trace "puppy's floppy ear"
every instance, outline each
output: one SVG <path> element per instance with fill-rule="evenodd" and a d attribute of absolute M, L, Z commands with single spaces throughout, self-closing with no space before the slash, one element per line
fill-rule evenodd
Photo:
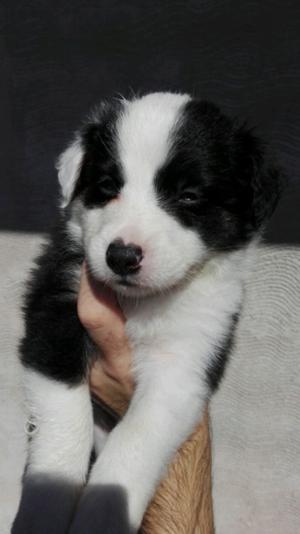
<path fill-rule="evenodd" d="M 62 194 L 62 201 L 61 205 L 63 208 L 67 206 L 71 200 L 75 185 L 80 173 L 84 152 L 79 137 L 59 156 L 56 165 L 58 172 L 58 178 Z"/>
<path fill-rule="evenodd" d="M 280 168 L 270 160 L 270 156 L 266 148 L 260 139 L 253 134 L 244 124 L 235 131 L 235 159 L 237 163 L 237 172 L 240 188 L 250 191 L 251 204 L 250 209 L 251 217 L 251 226 L 256 231 L 261 229 L 271 216 L 274 211 L 286 183 L 286 179 L 283 174 Z"/>

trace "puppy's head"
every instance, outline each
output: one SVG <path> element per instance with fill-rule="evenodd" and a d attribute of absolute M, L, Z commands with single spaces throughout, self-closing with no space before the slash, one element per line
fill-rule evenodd
<path fill-rule="evenodd" d="M 275 207 L 279 191 L 279 174 L 275 168 L 268 167 L 264 160 L 263 148 L 255 136 L 244 127 L 238 126 L 223 114 L 212 104 L 192 99 L 187 95 L 155 92 L 138 99 L 101 105 L 77 134 L 74 142 L 61 156 L 58 163 L 59 176 L 64 206 L 69 214 L 69 229 L 74 238 L 82 242 L 89 265 L 94 275 L 118 291 L 130 296 L 143 295 L 167 289 L 177 284 L 202 264 L 212 254 L 229 251 L 245 246 L 261 229 Z"/>

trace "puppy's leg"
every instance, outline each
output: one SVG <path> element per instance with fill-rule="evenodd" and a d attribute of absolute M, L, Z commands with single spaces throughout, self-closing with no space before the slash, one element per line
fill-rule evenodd
<path fill-rule="evenodd" d="M 176 363 L 173 368 L 168 366 L 142 381 L 138 386 L 129 409 L 124 418 L 111 433 L 102 453 L 93 468 L 89 482 L 81 499 L 71 530 L 71 534 L 80 534 L 85 531 L 94 534 L 101 532 L 108 534 L 125 534 L 136 532 L 140 525 L 145 511 L 166 468 L 172 457 L 181 444 L 191 433 L 201 416 L 205 400 L 205 386 L 201 387 L 199 376 L 184 376 L 184 370 L 176 369 Z"/>
<path fill-rule="evenodd" d="M 92 411 L 88 386 L 84 383 L 75 386 L 71 386 L 48 378 L 34 371 L 25 371 L 25 384 L 30 411 L 37 427 L 29 444 L 29 450 L 28 463 L 24 478 L 23 490 L 19 510 L 12 529 L 12 534 L 61 534 L 66 533 L 78 498 L 79 491 L 86 478 L 92 445 L 93 435 Z"/>

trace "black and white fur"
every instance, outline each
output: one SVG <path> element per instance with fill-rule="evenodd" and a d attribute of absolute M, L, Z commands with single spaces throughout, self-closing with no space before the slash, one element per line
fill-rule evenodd
<path fill-rule="evenodd" d="M 255 247 L 264 224 L 274 209 L 279 191 L 279 172 L 266 163 L 262 145 L 251 132 L 223 115 L 214 104 L 193 99 L 186 94 L 154 93 L 130 101 L 124 100 L 99 105 L 58 161 L 58 173 L 62 194 L 62 219 L 33 274 L 26 303 L 26 334 L 20 347 L 27 398 L 38 428 L 31 440 L 21 504 L 13 529 L 13 534 L 108 533 L 136 532 L 158 484 L 175 452 L 191 433 L 200 419 L 206 402 L 221 376 L 234 325 L 242 302 L 243 286 Z M 114 289 L 127 319 L 126 331 L 133 349 L 136 388 L 126 415 L 108 436 L 86 482 L 93 439 L 93 422 L 87 374 L 95 349 L 79 321 L 76 308 L 80 269 L 84 257 L 93 277 Z M 80 491 L 81 495 L 76 514 L 75 507 Z"/>

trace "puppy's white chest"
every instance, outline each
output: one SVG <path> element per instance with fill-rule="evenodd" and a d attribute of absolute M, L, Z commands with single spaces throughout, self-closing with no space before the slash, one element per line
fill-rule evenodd
<path fill-rule="evenodd" d="M 165 295 L 154 296 L 136 301 L 126 299 L 119 301 L 127 319 L 126 330 L 129 339 L 134 349 L 142 351 L 146 348 L 155 350 L 159 347 L 164 347 L 164 351 L 171 348 L 186 352 L 184 348 L 192 347 L 196 352 L 201 351 L 202 347 L 214 342 L 217 338 L 225 333 L 233 315 L 238 311 L 242 296 L 242 284 L 238 277 L 216 274 L 214 269 L 208 268 L 184 287 L 177 288 Z"/>
<path fill-rule="evenodd" d="M 131 343 L 134 348 L 154 345 L 162 338 L 169 335 L 170 327 L 170 313 L 169 306 L 160 299 L 151 298 L 137 304 L 130 302 L 122 303 L 122 307 L 127 321 L 126 324 L 126 332 Z"/>

